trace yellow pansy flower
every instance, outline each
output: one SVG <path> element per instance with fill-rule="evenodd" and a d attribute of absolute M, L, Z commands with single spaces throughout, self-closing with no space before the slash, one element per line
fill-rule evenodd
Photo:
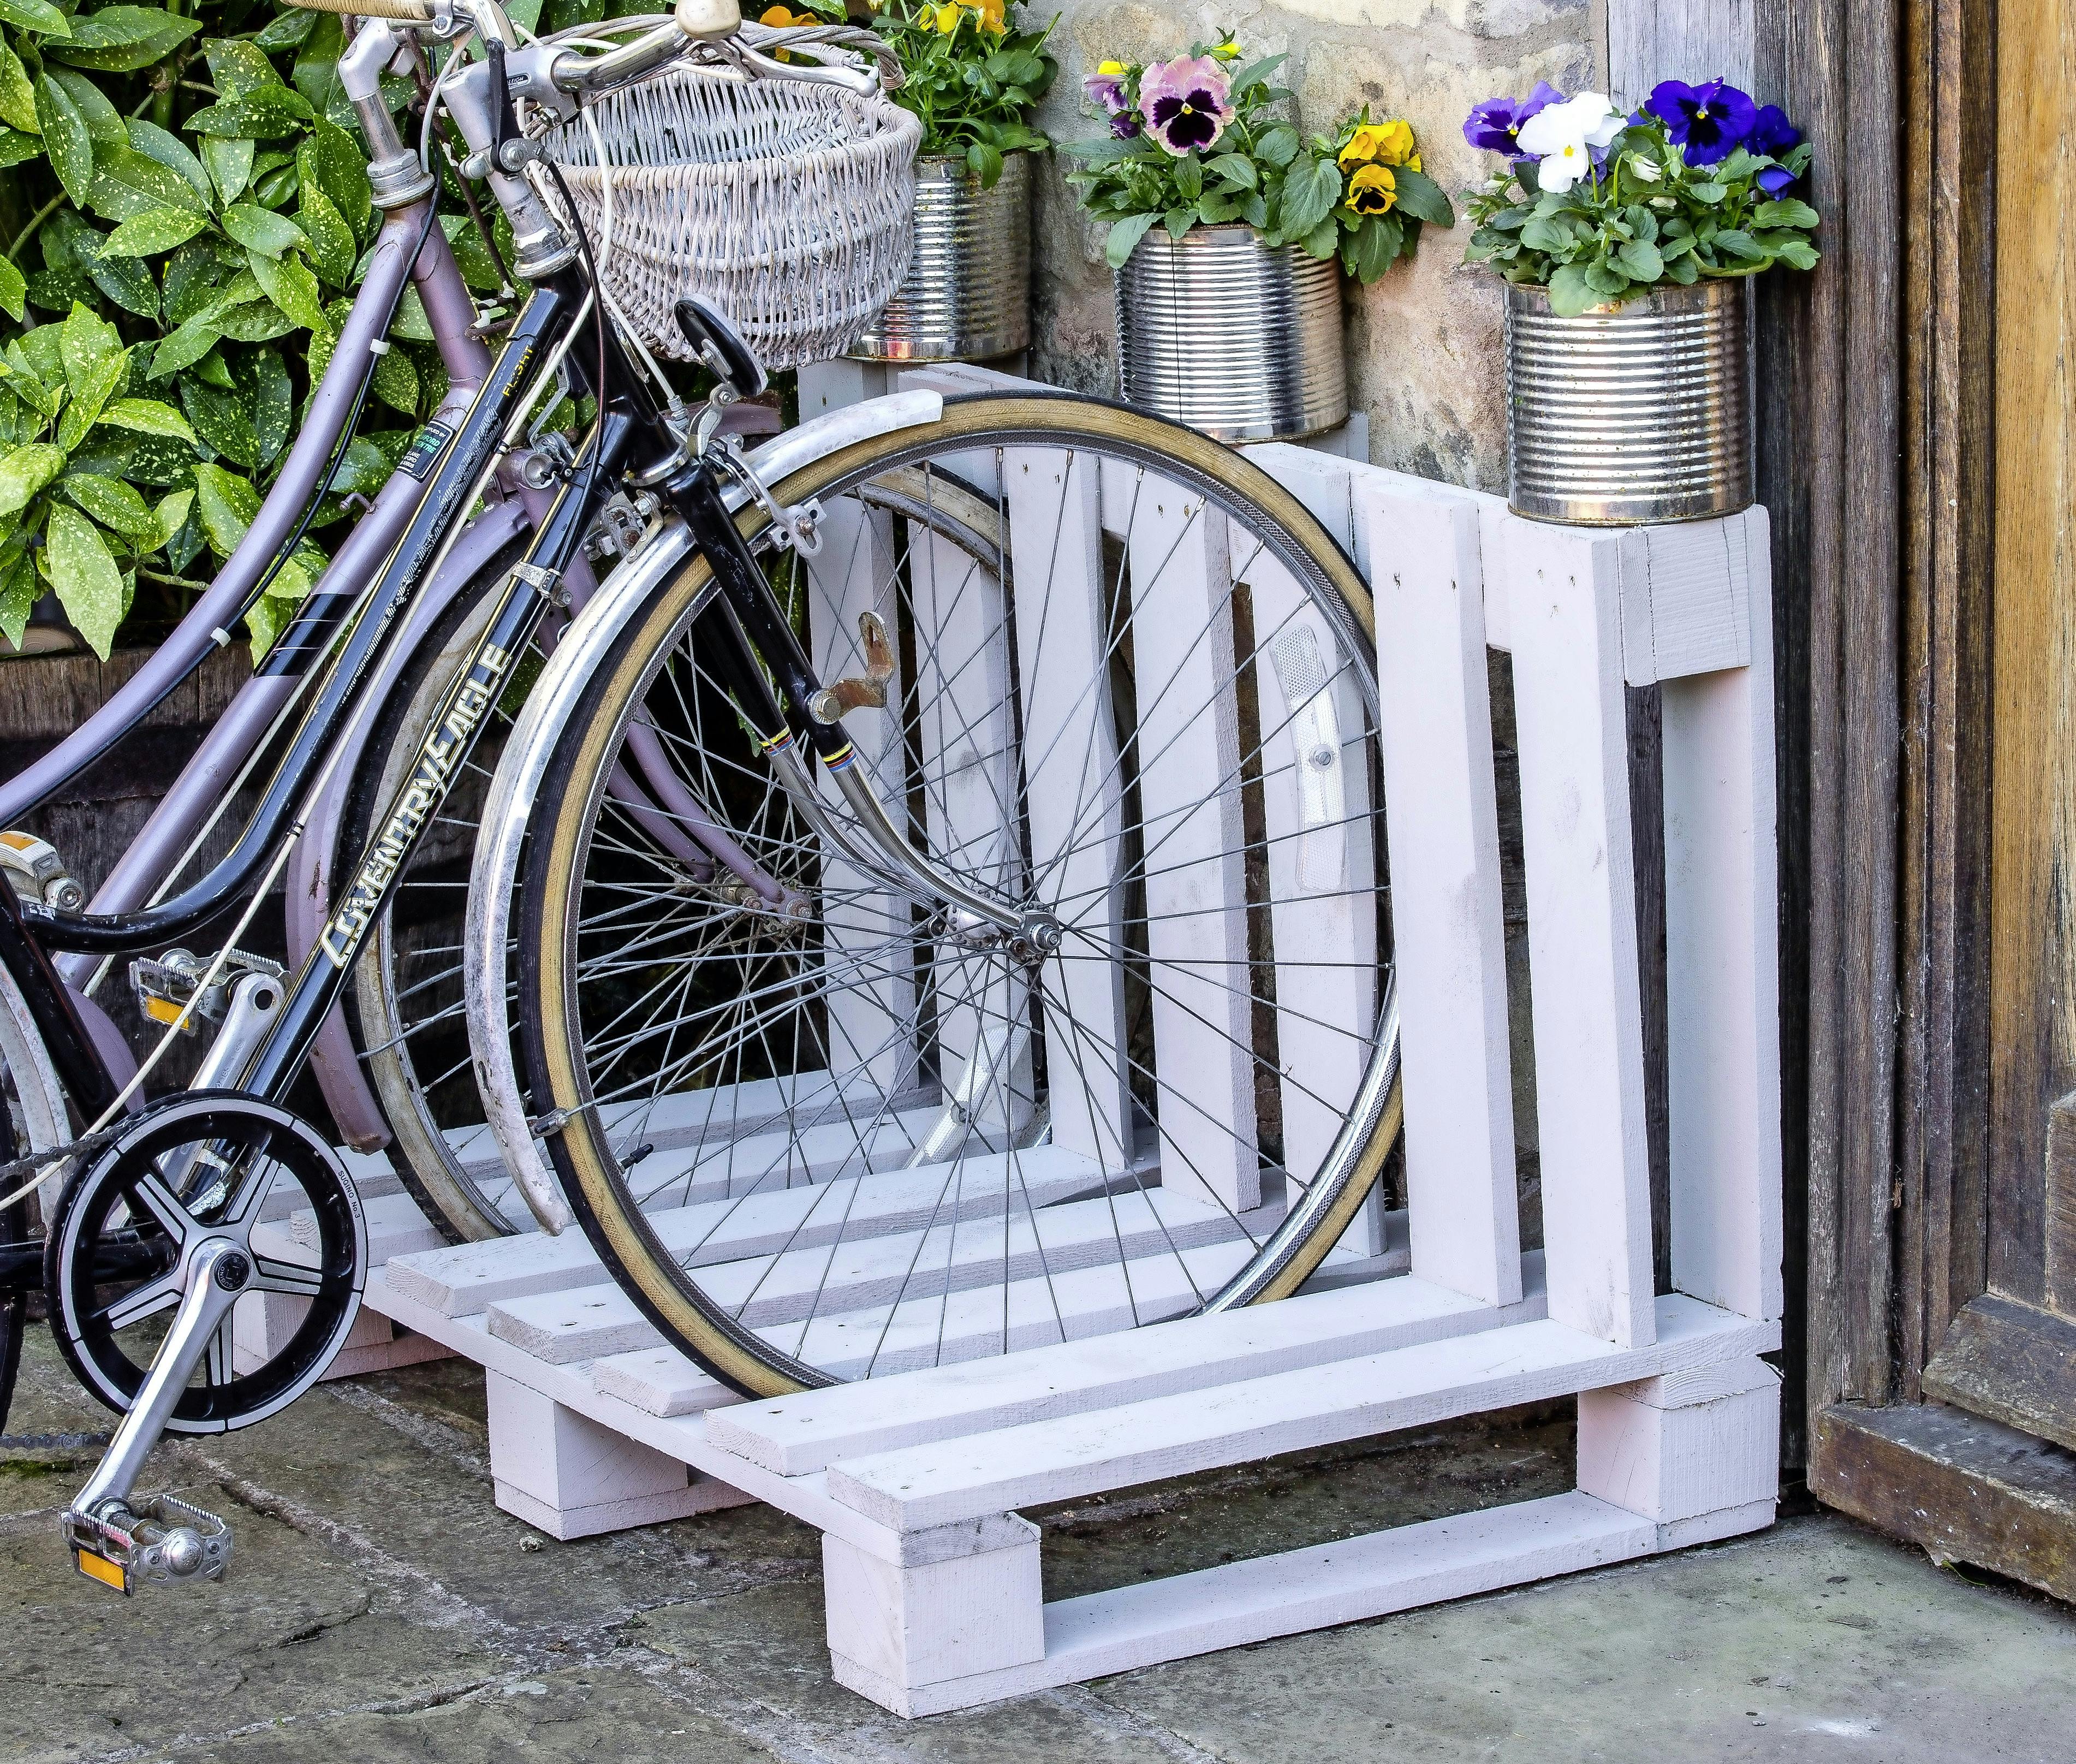
<path fill-rule="evenodd" d="M 1378 147 L 1373 158 L 1385 165 L 1416 165 L 1414 135 L 1410 124 L 1402 120 L 1393 120 L 1377 127 L 1375 132 L 1378 138 Z"/>
<path fill-rule="evenodd" d="M 1396 204 L 1396 181 L 1393 171 L 1382 164 L 1369 164 L 1356 171 L 1350 182 L 1345 205 L 1360 214 L 1381 214 L 1389 210 Z"/>
<path fill-rule="evenodd" d="M 1005 0 L 963 0 L 978 14 L 982 27 L 994 35 L 1003 35 L 1006 31 Z"/>
<path fill-rule="evenodd" d="M 956 4 L 946 4 L 937 9 L 934 15 L 934 27 L 940 34 L 950 35 L 957 30 L 961 15 L 961 7 Z"/>
<path fill-rule="evenodd" d="M 1337 161 L 1343 169 L 1373 161 L 1378 158 L 1384 142 L 1385 129 L 1383 126 L 1365 124 L 1356 128 L 1348 142 L 1341 148 Z"/>

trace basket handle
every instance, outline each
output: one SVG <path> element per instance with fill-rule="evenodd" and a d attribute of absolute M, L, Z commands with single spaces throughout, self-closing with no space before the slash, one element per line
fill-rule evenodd
<path fill-rule="evenodd" d="M 801 27 L 766 27 L 745 21 L 741 30 L 723 52 L 727 59 L 744 66 L 756 77 L 838 85 L 867 96 L 877 90 L 895 91 L 905 79 L 894 46 L 875 31 L 855 26 L 827 24 Z M 768 52 L 781 48 L 793 52 L 851 52 L 870 56 L 877 66 L 874 73 L 842 65 L 778 62 Z"/>
<path fill-rule="evenodd" d="M 433 15 L 430 8 L 417 0 L 289 0 L 289 3 L 303 9 L 345 15 L 376 17 L 417 23 L 430 23 Z"/>

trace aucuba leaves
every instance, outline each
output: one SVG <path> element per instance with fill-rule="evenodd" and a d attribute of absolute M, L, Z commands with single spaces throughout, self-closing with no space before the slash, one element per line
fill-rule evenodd
<path fill-rule="evenodd" d="M 323 371 L 377 224 L 363 153 L 335 69 L 345 40 L 337 17 L 287 8 L 243 18 L 243 37 L 211 35 L 212 0 L 180 9 L 122 2 L 74 11 L 46 0 L 0 0 L 0 167 L 23 168 L 0 201 L 13 250 L 0 258 L 0 309 L 24 330 L 0 346 L 0 633 L 17 640 L 34 600 L 51 591 L 84 637 L 103 654 L 144 582 L 161 606 L 236 544 L 289 445 L 298 408 Z M 446 382 L 434 358 L 394 348 L 378 368 L 367 421 L 393 426 L 353 442 L 334 493 L 376 488 Z M 251 621 L 255 645 L 264 647 L 325 559 L 306 546 Z M 505 279 L 471 236 L 463 267 L 472 285 L 495 290 Z M 430 339 L 415 301 L 395 334 Z M 346 512 L 335 500 L 320 510 L 320 524 Z"/>

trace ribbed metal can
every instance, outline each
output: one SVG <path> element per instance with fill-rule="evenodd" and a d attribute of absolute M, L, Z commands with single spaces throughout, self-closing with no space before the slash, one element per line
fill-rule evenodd
<path fill-rule="evenodd" d="M 1348 407 L 1339 263 L 1313 257 L 1293 246 L 1267 250 L 1245 224 L 1194 227 L 1177 240 L 1158 226 L 1144 236 L 1115 280 L 1121 397 L 1127 403 L 1195 427 L 1228 443 L 1299 438 L 1333 428 L 1346 420 Z"/>
<path fill-rule="evenodd" d="M 1595 526 L 1665 523 L 1729 515 L 1754 500 L 1748 278 L 1668 286 L 1572 318 L 1555 315 L 1542 287 L 1506 285 L 1505 334 L 1509 504 L 1516 513 L 1535 519 Z"/>
<path fill-rule="evenodd" d="M 909 361 L 976 360 L 1026 349 L 1030 334 L 1031 214 L 1030 154 L 1019 151 L 1005 156 L 1001 177 L 987 189 L 960 160 L 928 156 L 916 160 L 914 245 L 907 274 L 882 314 L 849 352 L 854 357 Z"/>

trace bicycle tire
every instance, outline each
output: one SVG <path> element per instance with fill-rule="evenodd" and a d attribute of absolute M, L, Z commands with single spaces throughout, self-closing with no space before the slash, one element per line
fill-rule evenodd
<path fill-rule="evenodd" d="M 1264 1095 L 1264 1067 L 1277 1065 L 1256 1007 L 1259 958 L 1252 929 L 1247 930 L 1244 955 L 1229 964 L 1248 976 L 1244 985 L 1225 982 L 1229 994 L 1239 990 L 1248 1000 L 1244 1023 L 1229 1014 L 1237 1007 L 1232 998 L 1223 1001 L 1228 1023 L 1241 1024 L 1226 1038 L 1239 1048 L 1244 1040 L 1256 1064 L 1250 1069 L 1235 1070 L 1231 1085 L 1234 1120 L 1245 1111 L 1248 1146 L 1239 1127 L 1224 1126 L 1233 1146 L 1214 1150 L 1207 1164 L 1228 1153 L 1237 1166 L 1244 1158 L 1255 1160 L 1255 1175 L 1266 1178 L 1273 1170 L 1284 1185 L 1284 1227 L 1264 1226 L 1258 1239 L 1252 1225 L 1245 1226 L 1243 1247 L 1231 1235 L 1217 1241 L 1222 1254 L 1228 1251 L 1245 1259 L 1239 1268 L 1217 1264 L 1223 1272 L 1211 1293 L 1198 1291 L 1197 1273 L 1184 1270 L 1195 1304 L 1183 1308 L 1222 1308 L 1233 1302 L 1257 1302 L 1286 1296 L 1311 1276 L 1341 1238 L 1376 1181 L 1400 1123 L 1396 1072 L 1396 1017 L 1387 974 L 1377 953 L 1389 942 L 1381 864 L 1381 788 L 1375 737 L 1374 617 L 1366 584 L 1313 516 L 1289 492 L 1242 457 L 1177 425 L 1094 400 L 1053 394 L 949 401 L 940 421 L 865 442 L 798 472 L 774 489 L 782 504 L 798 508 L 820 503 L 848 507 L 845 496 L 868 512 L 873 496 L 902 472 L 920 473 L 925 485 L 941 484 L 948 498 L 976 497 L 984 505 L 990 492 L 976 491 L 974 474 L 992 469 L 999 479 L 1012 457 L 1028 471 L 1032 461 L 1061 458 L 1065 479 L 1092 496 L 1088 477 L 1077 479 L 1077 459 L 1108 467 L 1114 460 L 1135 487 L 1126 525 L 1135 536 L 1144 531 L 1165 532 L 1148 512 L 1142 528 L 1139 496 L 1148 485 L 1177 487 L 1185 493 L 1177 505 L 1185 535 L 1199 519 L 1202 533 L 1255 542 L 1244 563 L 1233 565 L 1223 612 L 1214 604 L 1205 636 L 1191 637 L 1185 647 L 1183 662 L 1142 705 L 1130 680 L 1118 675 L 1122 657 L 1127 671 L 1144 665 L 1140 646 L 1158 647 L 1159 614 L 1169 603 L 1155 595 L 1169 566 L 1165 558 L 1139 565 L 1127 590 L 1122 565 L 1113 588 L 1098 582 L 1092 591 L 1103 601 L 1105 643 L 1082 697 L 1108 692 L 1108 715 L 1085 715 L 1092 747 L 1105 720 L 1114 725 L 1118 751 L 1095 793 L 1126 805 L 1115 811 L 1116 831 L 1106 831 L 1095 849 L 1120 864 L 1138 838 L 1140 855 L 1135 862 L 1140 893 L 1139 919 L 1132 920 L 1129 909 L 1104 907 L 1122 926 L 1108 945 L 1085 929 L 1087 915 L 1064 927 L 1068 938 L 1082 937 L 1096 953 L 1086 958 L 1111 972 L 1111 997 L 1121 999 L 1131 987 L 1134 961 L 1148 976 L 1137 982 L 1146 1010 L 1127 1017 L 1119 1008 L 1111 1028 L 1111 1040 L 1090 1044 L 1107 1062 L 1098 1068 L 1096 1091 L 1107 1076 L 1124 1093 L 1119 1106 L 1090 1093 L 1077 1005 L 1068 1003 L 1069 986 L 1064 979 L 1047 992 L 1043 961 L 1027 967 L 1030 982 L 1022 994 L 1013 977 L 999 982 L 1010 1002 L 993 1011 L 975 999 L 994 997 L 994 977 L 969 983 L 965 992 L 943 991 L 949 1003 L 928 1032 L 939 1036 L 936 1053 L 927 1056 L 903 1044 L 907 1075 L 927 1077 L 929 1060 L 936 1060 L 939 1123 L 958 1116 L 965 1106 L 954 1098 L 950 1074 L 956 1057 L 969 1088 L 973 1073 L 981 1072 L 995 1100 L 972 1098 L 957 1157 L 978 1160 L 985 1154 L 1007 1159 L 1008 1171 L 998 1214 L 1003 1243 L 1002 1347 L 1020 1344 L 1010 1322 L 1011 1255 L 1009 1247 L 1018 1202 L 1011 1193 L 1011 1181 L 1021 1189 L 1055 1322 L 1062 1337 L 1082 1325 L 1069 1321 L 1054 1289 L 1054 1273 L 1026 1177 L 1017 1173 L 1018 1139 L 1044 1114 L 1036 1139 L 1023 1149 L 1053 1142 L 1062 1128 L 1053 1111 L 1062 1093 L 1048 1089 L 1042 1109 L 1038 1101 L 1040 1067 L 1048 1085 L 1059 1076 L 1054 1061 L 1072 1065 L 1085 1099 L 1065 1093 L 1065 1106 L 1082 1108 L 1069 1138 L 1078 1145 L 1090 1143 L 1088 1123 L 1110 1121 L 1117 1139 L 1107 1156 L 1098 1156 L 1094 1187 L 1077 1177 L 1049 1198 L 1036 1204 L 1048 1209 L 1054 1205 L 1109 1209 L 1132 1322 L 1156 1319 L 1141 1314 L 1140 1300 L 1132 1293 L 1134 1255 L 1119 1223 L 1120 1199 L 1138 1182 L 1137 1198 L 1150 1206 L 1147 1181 L 1138 1173 L 1149 1135 L 1163 1160 L 1173 1160 L 1174 1186 L 1181 1193 L 1219 1199 L 1209 1174 L 1187 1156 L 1182 1110 L 1190 1106 L 1175 1070 L 1159 1070 L 1159 1055 L 1138 1059 L 1144 1018 L 1158 1017 L 1165 1007 L 1170 1023 L 1180 1023 L 1177 996 L 1189 977 L 1189 964 L 1173 962 L 1152 948 L 1152 925 L 1177 920 L 1200 910 L 1152 911 L 1146 891 L 1156 875 L 1167 878 L 1148 857 L 1149 826 L 1144 800 L 1154 767 L 1164 765 L 1163 788 L 1173 770 L 1162 754 L 1171 752 L 1182 735 L 1166 733 L 1177 706 L 1160 711 L 1168 693 L 1184 677 L 1189 654 L 1199 649 L 1214 662 L 1218 650 L 1239 629 L 1237 606 L 1252 608 L 1273 580 L 1296 583 L 1301 616 L 1293 612 L 1278 624 L 1275 635 L 1302 625 L 1322 633 L 1336 660 L 1303 708 L 1314 708 L 1322 695 L 1344 693 L 1344 679 L 1364 703 L 1356 746 L 1364 776 L 1356 781 L 1344 764 L 1337 775 L 1344 788 L 1362 791 L 1371 807 L 1357 808 L 1335 824 L 1351 841 L 1360 826 L 1366 854 L 1349 860 L 1350 874 L 1370 878 L 1364 887 L 1351 886 L 1349 922 L 1358 928 L 1351 957 L 1361 943 L 1362 915 L 1373 910 L 1376 941 L 1364 962 L 1320 963 L 1338 968 L 1370 967 L 1374 1015 L 1361 1052 L 1360 1081 L 1336 1093 L 1335 1103 L 1346 1105 L 1328 1153 L 1306 1182 L 1281 1164 L 1297 1131 L 1286 1114 L 1276 1114 L 1272 1147 L 1269 1114 L 1282 1104 Z M 674 657 L 689 658 L 695 646 L 688 633 L 708 575 L 704 560 L 695 558 L 675 579 L 654 591 L 603 658 L 550 758 L 536 801 L 535 833 L 522 868 L 518 1026 L 529 1093 L 537 1107 L 551 1111 L 558 1128 L 546 1139 L 563 1188 L 588 1236 L 629 1297 L 663 1334 L 723 1382 L 753 1397 L 837 1381 L 857 1374 L 856 1355 L 807 1350 L 810 1336 L 823 1321 L 841 1339 L 835 1321 L 810 1317 L 798 1330 L 799 1346 L 792 1350 L 773 1339 L 783 1331 L 759 1326 L 749 1300 L 739 1303 L 716 1295 L 714 1274 L 690 1265 L 700 1252 L 668 1247 L 648 1215 L 677 1177 L 634 1179 L 631 1171 L 655 1149 L 636 1143 L 662 1102 L 702 1094 L 706 1086 L 672 1092 L 665 1088 L 686 1069 L 684 1061 L 703 1056 L 696 1050 L 651 1074 L 646 1106 L 632 1105 L 616 1114 L 594 1081 L 621 1060 L 629 1035 L 611 1046 L 601 1033 L 596 1054 L 587 1048 L 584 990 L 608 1002 L 597 1010 L 617 1008 L 626 987 L 617 979 L 621 969 L 668 968 L 666 961 L 651 953 L 667 945 L 668 920 L 658 918 L 638 936 L 627 936 L 623 947 L 634 953 L 630 959 L 609 943 L 597 946 L 605 953 L 587 959 L 582 940 L 588 891 L 617 889 L 621 894 L 637 895 L 640 884 L 612 879 L 615 863 L 633 863 L 620 855 L 629 845 L 624 816 L 600 846 L 599 868 L 595 878 L 587 866 L 592 863 L 602 817 L 615 813 L 605 781 L 619 762 L 630 726 L 657 737 L 674 716 L 687 750 L 726 733 L 726 712 L 704 708 L 712 683 L 703 684 L 692 660 L 669 681 L 677 694 L 677 710 L 666 701 L 662 684 Z M 1011 810 L 998 791 L 999 821 L 986 849 L 995 855 L 969 860 L 978 865 L 974 874 L 991 865 L 1003 876 L 1019 874 L 1019 866 L 1036 878 L 1045 863 L 1065 888 L 1065 866 L 1091 841 L 1078 826 L 1086 807 L 1077 798 L 1066 845 L 1038 852 L 1033 843 L 1032 803 L 1045 796 L 1050 783 L 1040 783 L 1029 774 L 1045 771 L 1052 749 L 1033 755 L 1026 747 L 1040 668 L 1032 663 L 1021 686 L 1015 659 L 1035 619 L 1031 612 L 1023 613 L 1024 636 L 1016 635 L 1031 574 L 1028 561 L 1013 561 L 1004 554 L 993 566 L 996 593 L 1004 611 L 994 634 L 982 633 L 982 647 L 992 643 L 1012 658 L 999 670 L 1005 720 L 1021 719 L 1002 748 L 1018 743 L 1014 757 L 1001 762 L 1018 807 Z M 918 745 L 928 749 L 929 733 L 917 738 L 913 726 L 928 679 L 935 683 L 928 688 L 932 704 L 940 704 L 962 690 L 957 670 L 945 666 L 945 625 L 932 625 L 924 633 L 918 607 L 923 591 L 916 586 L 923 566 L 914 555 L 890 568 L 890 579 L 907 598 L 900 607 L 905 662 L 915 679 L 906 680 L 896 720 L 901 724 L 898 739 L 890 734 L 882 753 L 911 776 Z M 759 1025 L 771 1072 L 757 1080 L 738 1056 L 736 1078 L 728 1085 L 733 1108 L 754 1083 L 766 1085 L 766 1098 L 778 1098 L 785 1127 L 784 1156 L 789 1189 L 795 1162 L 805 1158 L 806 1139 L 818 1121 L 804 1100 L 812 1078 L 830 1078 L 837 1061 L 831 1051 L 837 1036 L 827 1026 L 834 994 L 825 988 L 808 999 L 795 1015 L 803 1021 L 815 1018 L 816 998 L 823 998 L 819 1028 L 808 1022 L 816 1045 L 783 1070 L 786 1061 L 770 1052 L 767 1031 Z M 816 921 L 821 942 L 808 957 L 774 957 L 782 965 L 774 996 L 799 982 L 783 978 L 783 961 L 791 959 L 795 973 L 807 973 L 811 961 L 830 964 L 838 929 L 826 906 L 843 893 L 828 878 L 842 867 L 786 822 L 775 834 L 767 826 L 769 790 L 747 822 L 730 821 L 729 828 L 746 845 L 776 853 L 775 864 L 789 853 L 822 879 L 817 883 L 803 871 L 801 888 L 824 890 L 825 906 Z M 1299 701 L 1272 735 L 1260 699 L 1268 677 L 1268 647 L 1227 650 L 1234 658 L 1231 680 L 1221 684 L 1213 677 L 1214 695 L 1240 701 L 1242 721 L 1248 716 L 1244 698 L 1249 689 L 1256 694 L 1252 751 L 1257 774 L 1273 741 L 1295 741 Z M 1267 833 L 1248 840 L 1243 853 L 1231 850 L 1229 835 L 1209 861 L 1223 866 L 1226 876 L 1244 876 L 1245 901 L 1236 893 L 1214 910 L 1229 936 L 1272 908 L 1264 903 L 1270 886 Z M 770 905 L 737 904 L 737 919 L 756 919 L 758 924 L 715 933 L 683 962 L 688 995 L 695 975 L 721 965 L 748 973 L 754 957 L 729 953 L 722 937 L 735 937 L 745 952 L 760 938 L 781 939 L 790 933 Z M 935 919 L 919 920 L 904 934 L 892 918 L 888 948 L 898 948 L 906 935 L 916 955 L 915 991 L 940 987 L 937 974 L 986 969 L 993 956 L 974 959 L 942 953 L 955 940 Z M 950 738 L 939 741 L 940 770 L 934 787 L 940 796 L 959 768 L 996 763 L 1001 755 L 989 749 L 980 760 L 971 760 L 959 745 L 981 753 L 986 745 L 969 720 Z M 1219 813 L 1235 826 L 1252 813 L 1258 820 L 1264 811 L 1245 801 L 1247 757 L 1243 754 L 1223 775 L 1213 791 Z M 884 1323 L 875 1322 L 878 1313 L 867 1307 L 867 1328 L 879 1328 L 867 1375 L 911 1363 L 891 1358 L 880 1365 L 881 1347 L 904 1305 L 911 1302 L 907 1277 L 886 1306 Z M 940 835 L 924 823 L 938 811 L 928 799 L 932 785 L 926 775 L 911 836 L 930 844 L 934 856 L 958 857 L 958 836 Z M 955 1292 L 964 1294 L 970 1287 L 954 1287 L 950 1271 L 956 1251 L 948 1250 L 940 1308 L 938 1351 L 962 1355 L 976 1351 L 969 1338 L 946 1347 L 948 1316 Z M 834 1103 L 818 1103 L 825 1115 L 832 1106 L 843 1109 L 862 1161 L 835 1167 L 872 1173 L 877 1153 L 850 1121 L 839 1082 Z M 749 1130 L 764 1123 L 733 1120 L 718 1140 L 731 1156 L 755 1136 Z M 1003 533 L 1011 533 L 1015 494 L 998 482 L 992 493 Z M 1202 813 L 1202 803 L 1161 821 L 1153 835 L 1157 842 Z M 1119 870 L 1096 890 L 1104 903 L 1123 894 L 1134 885 Z M 731 1162 L 720 1191 L 727 1216 L 733 1216 L 740 1203 Z M 870 1132 L 876 1135 L 893 1107 L 895 1081 L 878 1098 Z M 1305 1091 L 1305 1081 L 1294 1073 L 1278 1070 L 1285 1102 Z M 948 1228 L 956 1241 L 966 1203 L 961 1177 Z M 1219 1200 L 1235 1224 L 1252 1217 L 1248 1202 Z M 769 1015 L 754 987 L 744 978 L 741 996 L 753 1003 L 752 1019 Z M 1160 712 L 1166 747 L 1152 751 L 1147 720 Z M 968 1031 L 963 1054 L 949 1049 L 946 1025 L 961 1026 Z M 916 1006 L 908 1017 L 913 1040 L 924 1040 L 924 1007 Z M 689 893 L 697 900 L 699 890 L 682 881 L 658 882 L 654 891 Z M 703 931 L 733 920 L 719 907 L 697 924 Z M 741 517 L 745 531 L 759 534 L 766 524 L 761 510 Z M 940 1223 L 942 1197 L 919 1240 L 916 1261 L 920 1264 L 922 1242 Z M 777 1265 L 783 1248 L 758 1264 L 760 1285 Z M 704 1138 L 695 1137 L 690 1169 L 696 1173 L 704 1156 Z M 1120 615 L 1116 608 L 1146 583 L 1144 600 Z M 850 1194 L 834 1242 L 841 1243 L 858 1189 Z M 707 783 L 716 793 L 733 787 L 708 768 Z M 990 1051 L 989 1017 L 1003 1023 L 999 1045 Z M 682 1193 L 689 1210 L 696 1185 L 692 1174 L 685 1176 Z M 802 1029 L 797 1022 L 780 1037 L 790 1033 L 795 1056 L 800 1054 Z M 1057 566 L 1065 525 L 1056 526 L 1052 552 Z M 934 1132 L 911 1154 L 923 1158 L 936 1142 Z M 631 1119 L 637 1123 L 616 1147 L 614 1131 Z M 804 1060 L 820 1052 L 829 1070 L 809 1067 Z M 988 579 L 969 564 L 963 583 Z M 1134 617 L 1145 621 L 1145 636 L 1127 630 Z M 1292 972 L 1305 966 L 1294 946 L 1289 958 Z M 754 1174 L 744 1193 L 754 1193 L 767 1179 Z M 925 537 L 933 546 L 942 534 L 926 523 Z M 1219 529 L 1212 517 L 1213 498 L 1226 526 Z M 692 700 L 687 702 L 680 677 L 691 681 Z M 1127 800 L 1136 788 L 1142 797 L 1138 808 Z M 1281 969 L 1286 958 L 1279 953 L 1267 965 Z M 939 567 L 931 551 L 928 570 L 934 575 Z M 916 1302 L 928 1303 L 932 1293 L 923 1289 Z M 1173 1247 L 1173 1237 L 1165 1222 L 1158 1225 Z M 1316 1122 L 1306 1130 L 1315 1140 L 1320 1136 Z M 1244 1189 L 1247 1172 L 1237 1169 L 1236 1180 Z M 1165 501 L 1156 504 L 1162 520 L 1169 517 Z M 1188 494 L 1201 494 L 1193 514 Z M 1136 944 L 1131 942 L 1131 924 L 1140 926 Z M 1319 1098 L 1305 1105 L 1316 1116 Z M 1040 612 L 1035 621 L 1043 626 L 1049 613 Z M 1186 1259 L 1179 1247 L 1173 1254 L 1178 1264 Z M 1253 580 L 1243 583 L 1240 571 L 1252 571 Z M 1160 1315 L 1178 1314 L 1171 1303 Z M 608 928 L 611 937 L 622 935 L 619 927 Z M 600 1015 L 602 1023 L 625 1019 Z M 707 1014 L 718 1021 L 718 1006 Z M 1172 892 L 1169 879 L 1160 887 Z"/>

